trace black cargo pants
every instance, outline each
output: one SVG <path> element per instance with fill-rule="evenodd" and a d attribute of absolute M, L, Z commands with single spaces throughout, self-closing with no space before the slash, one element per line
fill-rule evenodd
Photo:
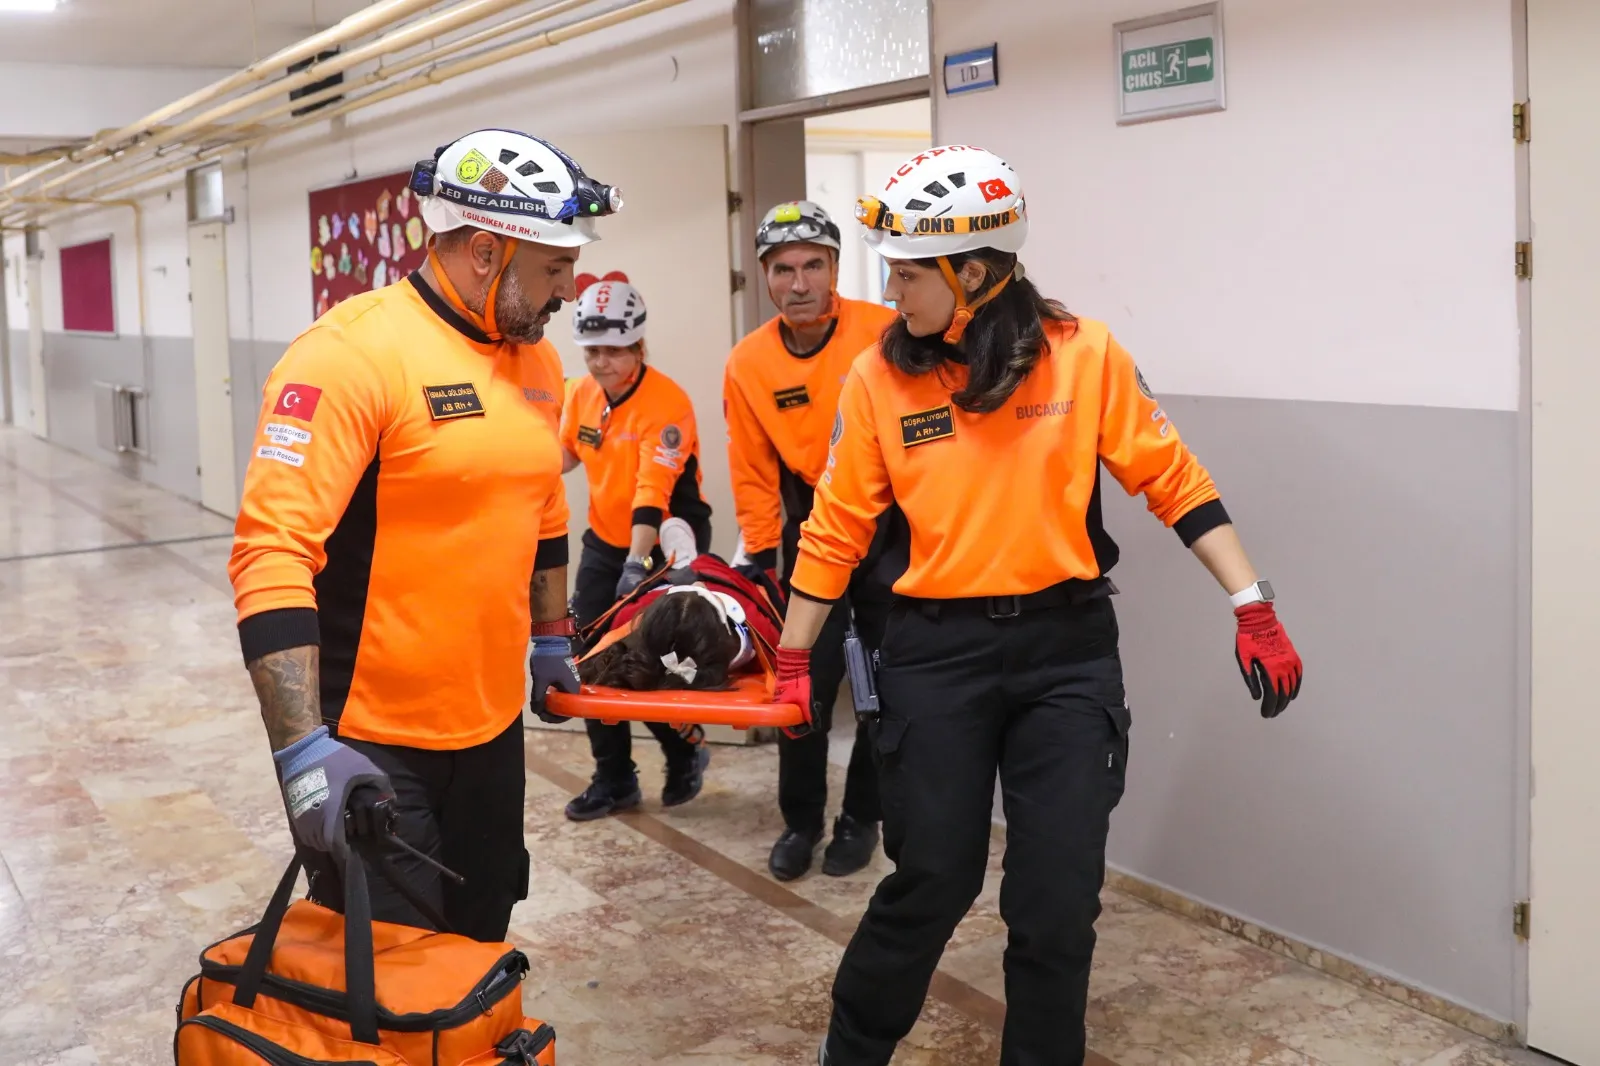
<path fill-rule="evenodd" d="M 1110 814 L 1123 793 L 1129 729 L 1113 604 L 1102 597 L 1076 606 L 1057 606 L 996 618 L 981 604 L 898 600 L 890 612 L 878 680 L 882 713 L 872 738 L 880 760 L 885 851 L 897 868 L 880 883 L 837 971 L 828 1044 L 830 1066 L 884 1066 L 918 1017 L 933 973 L 951 934 L 982 888 L 987 862 L 995 778 L 999 773 L 1008 833 L 999 909 L 1010 934 L 1004 958 L 1007 1011 L 1001 1066 L 1079 1066 L 1084 1060 L 1086 1003 Z"/>
<path fill-rule="evenodd" d="M 520 715 L 502 734 L 483 744 L 459 750 L 428 750 L 339 738 L 369 758 L 388 775 L 395 794 L 396 836 L 463 877 L 464 883 L 449 881 L 424 862 L 397 849 L 363 844 L 364 854 L 376 847 L 389 858 L 406 885 L 448 923 L 450 931 L 481 941 L 504 941 L 514 905 L 528 895 L 529 859 L 524 837 L 525 763 Z M 414 906 L 375 862 L 368 860 L 366 873 L 374 920 L 431 928 L 435 925 Z M 331 854 L 300 848 L 309 883 L 308 898 L 342 914 L 344 907 L 342 876 Z"/>
<path fill-rule="evenodd" d="M 847 669 L 843 647 L 853 608 L 857 632 L 869 656 L 880 644 L 893 594 L 876 573 L 876 563 L 883 537 L 878 537 L 864 562 L 854 572 L 847 592 L 832 609 L 812 649 L 810 675 L 812 690 L 812 732 L 798 739 L 779 734 L 779 807 L 787 827 L 804 834 L 823 831 L 826 820 L 828 755 L 833 706 Z M 852 714 L 850 721 L 857 733 L 847 770 L 841 812 L 861 822 L 876 823 L 882 818 L 877 772 L 866 725 L 855 721 Z M 791 521 L 784 528 L 785 559 L 795 560 L 801 521 Z M 790 596 L 791 561 L 783 578 L 783 592 Z"/>

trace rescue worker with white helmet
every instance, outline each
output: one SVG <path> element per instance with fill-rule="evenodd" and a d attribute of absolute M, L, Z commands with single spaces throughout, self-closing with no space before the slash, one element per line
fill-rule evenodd
<path fill-rule="evenodd" d="M 1000 1058 L 1003 1066 L 1075 1066 L 1085 1060 L 1085 1011 L 1110 815 L 1123 793 L 1130 724 L 1108 578 L 1119 552 L 1100 521 L 1101 466 L 1179 536 L 1229 595 L 1237 622 L 1234 655 L 1263 716 L 1274 717 L 1299 693 L 1302 664 L 1274 611 L 1272 590 L 1256 577 L 1209 474 L 1186 446 L 1128 354 L 1100 321 L 1078 318 L 1037 291 L 1017 260 L 1029 225 L 1021 179 L 1003 160 L 979 147 L 945 146 L 920 153 L 895 171 L 880 194 L 857 204 L 868 245 L 891 261 L 885 293 L 901 318 L 849 371 L 828 462 L 801 538 L 778 662 L 777 703 L 807 699 L 809 650 L 874 537 L 873 518 L 894 502 L 903 511 L 909 544 L 881 649 L 878 720 L 871 731 L 882 774 L 885 850 L 897 867 L 879 886 L 836 972 L 831 1023 L 818 1060 L 831 1066 L 883 1066 L 916 1021 L 946 942 L 984 884 L 996 774 L 1008 828 L 1000 909 L 1011 933 L 1005 957 L 1007 1013 Z"/>
<path fill-rule="evenodd" d="M 711 548 L 711 508 L 702 495 L 699 438 L 691 400 L 681 386 L 649 362 L 645 342 L 647 311 L 642 294 L 618 271 L 599 279 L 582 275 L 573 318 L 573 338 L 582 350 L 589 376 L 577 382 L 566 400 L 562 425 L 566 470 L 582 464 L 589 488 L 589 509 L 572 604 L 577 626 L 585 629 L 668 560 L 682 564 Z M 606 724 L 590 718 L 585 724 L 596 766 L 590 785 L 565 806 L 571 820 L 588 821 L 639 805 L 641 797 L 628 723 Z M 647 723 L 667 758 L 662 806 L 677 806 L 699 795 L 710 753 L 702 727 L 692 724 L 681 731 L 664 722 Z"/>
<path fill-rule="evenodd" d="M 621 206 L 616 190 L 595 182 L 554 145 L 526 134 L 489 128 L 465 135 L 416 165 L 409 183 L 432 235 L 426 264 L 403 281 L 340 303 L 292 343 L 270 375 L 243 491 L 230 566 L 243 656 L 256 688 L 298 852 L 307 869 L 312 899 L 341 910 L 343 873 L 364 860 L 374 919 L 426 927 L 444 925 L 486 942 L 504 939 L 513 905 L 527 894 L 529 861 L 523 838 L 524 768 L 521 719 L 529 638 L 535 707 L 550 688 L 579 689 L 566 602 L 567 512 L 559 431 L 563 378 L 558 354 L 544 339 L 545 324 L 574 293 L 574 267 L 581 247 L 597 239 L 595 220 Z M 387 861 L 397 865 L 409 897 L 381 872 Z M 388 829 L 426 858 L 386 846 Z M 354 857 L 346 817 L 365 843 Z M 442 880 L 436 862 L 461 875 L 461 883 Z"/>
<path fill-rule="evenodd" d="M 840 234 L 837 224 L 813 201 L 779 203 L 767 212 L 756 232 L 755 249 L 777 315 L 736 344 L 724 369 L 724 404 L 733 495 L 750 578 L 784 588 L 794 563 L 800 525 L 811 509 L 813 488 L 824 471 L 839 396 L 850 362 L 896 319 L 892 308 L 842 297 L 837 292 Z M 814 700 L 806 705 L 809 724 L 779 737 L 779 804 L 786 827 L 769 852 L 769 870 L 777 880 L 789 881 L 808 872 L 826 825 L 828 738 L 834 701 L 846 668 L 844 643 L 852 617 L 864 646 L 874 648 L 891 593 L 868 565 L 829 618 L 812 664 Z M 837 877 L 863 869 L 877 849 L 881 816 L 876 773 L 861 724 L 847 773 L 841 808 L 824 855 L 823 872 Z M 783 550 L 783 573 L 777 571 L 780 545 Z"/>

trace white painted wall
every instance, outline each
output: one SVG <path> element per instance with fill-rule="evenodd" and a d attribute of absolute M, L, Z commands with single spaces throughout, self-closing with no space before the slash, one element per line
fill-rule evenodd
<path fill-rule="evenodd" d="M 1510 19 L 1507 0 L 1229 0 L 1225 6 L 1227 111 L 1122 128 L 1115 124 L 1117 68 L 1111 24 L 1163 10 L 1142 0 L 1077 0 L 1070 4 L 939 3 L 935 8 L 936 55 L 999 41 L 1000 88 L 938 101 L 939 143 L 975 143 L 998 152 L 1017 168 L 1028 190 L 1032 229 L 1023 260 L 1044 289 L 1084 315 L 1106 319 L 1139 360 L 1153 386 L 1166 393 L 1515 410 L 1518 398 L 1517 341 L 1511 251 L 1515 238 Z"/>
<path fill-rule="evenodd" d="M 0 137 L 66 139 L 93 136 L 97 131 L 124 126 L 191 92 L 231 74 L 231 70 L 204 68 L 128 67 L 81 66 L 0 62 Z"/>

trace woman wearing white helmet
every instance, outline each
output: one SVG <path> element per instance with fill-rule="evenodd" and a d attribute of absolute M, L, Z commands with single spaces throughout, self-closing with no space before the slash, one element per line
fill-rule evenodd
<path fill-rule="evenodd" d="M 1075 317 L 1036 290 L 1017 261 L 1028 227 L 1020 177 L 1002 160 L 979 147 L 945 146 L 920 153 L 895 171 L 880 194 L 857 205 L 868 244 L 891 262 L 885 299 L 896 304 L 901 320 L 853 364 L 842 395 L 827 466 L 802 533 L 778 664 L 777 702 L 805 703 L 809 648 L 871 541 L 875 515 L 898 503 L 908 527 L 877 679 L 881 711 L 871 736 L 882 770 L 885 850 L 897 866 L 879 887 L 837 971 L 831 1025 L 818 1060 L 836 1066 L 882 1066 L 916 1020 L 944 945 L 984 884 L 995 777 L 1000 779 L 1009 835 L 1000 907 L 1011 932 L 1005 960 L 1007 1015 L 1000 1061 L 1005 1066 L 1067 1066 L 1084 1062 L 1084 1018 L 1109 819 L 1123 792 L 1129 725 L 1109 578 L 1119 552 L 1100 521 L 1100 465 L 1130 493 L 1144 493 L 1151 511 L 1178 534 L 1230 595 L 1237 617 L 1236 658 L 1263 716 L 1274 717 L 1299 693 L 1302 663 L 1274 613 L 1270 586 L 1257 580 L 1208 473 L 1188 450 L 1126 352 L 1100 322 Z"/>
<path fill-rule="evenodd" d="M 710 548 L 712 511 L 702 496 L 698 435 L 691 401 L 680 385 L 648 363 L 645 345 L 646 307 L 641 293 L 618 271 L 600 279 L 581 275 L 573 322 L 573 338 L 582 349 L 589 375 L 570 390 L 563 413 L 562 436 L 568 470 L 581 463 L 589 485 L 589 508 L 572 605 L 578 628 L 586 628 L 623 596 L 633 591 L 668 552 L 682 564 Z M 641 798 L 628 724 L 607 725 L 592 719 L 585 722 L 596 766 L 591 784 L 565 807 L 568 818 L 584 822 L 636 806 Z M 710 752 L 697 725 L 681 733 L 666 723 L 648 723 L 667 759 L 663 806 L 685 804 L 699 793 Z"/>

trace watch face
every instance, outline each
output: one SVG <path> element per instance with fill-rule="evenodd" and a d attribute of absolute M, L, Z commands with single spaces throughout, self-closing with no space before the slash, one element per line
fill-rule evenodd
<path fill-rule="evenodd" d="M 1258 581 L 1257 585 L 1264 601 L 1273 601 L 1275 597 L 1271 584 L 1266 579 Z"/>

